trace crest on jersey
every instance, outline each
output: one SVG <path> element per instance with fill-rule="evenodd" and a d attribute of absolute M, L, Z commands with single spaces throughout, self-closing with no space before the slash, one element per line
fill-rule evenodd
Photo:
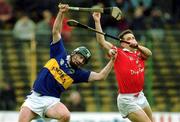
<path fill-rule="evenodd" d="M 63 65 L 64 64 L 64 60 L 62 58 L 60 61 L 60 65 Z"/>

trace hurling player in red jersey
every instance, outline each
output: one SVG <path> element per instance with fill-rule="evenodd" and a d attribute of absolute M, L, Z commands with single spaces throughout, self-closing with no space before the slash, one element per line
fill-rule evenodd
<path fill-rule="evenodd" d="M 118 92 L 117 103 L 119 111 L 122 116 L 122 117 L 126 118 L 126 117 L 133 122 L 151 122 L 153 121 L 152 116 L 152 112 L 148 102 L 146 98 L 143 93 L 144 79 L 144 74 L 145 62 L 148 58 L 148 57 L 152 55 L 152 52 L 147 48 L 138 44 L 132 31 L 128 29 L 124 31 L 119 35 L 120 41 L 121 39 L 120 46 L 121 47 L 117 47 L 112 44 L 111 43 L 106 41 L 104 35 L 99 35 L 101 34 L 96 33 L 97 40 L 100 45 L 107 50 L 115 48 L 117 51 L 117 57 L 114 63 L 114 69 L 116 77 L 118 84 Z M 95 23 L 96 30 L 102 32 L 101 24 L 100 21 L 101 15 L 102 14 L 94 12 L 93 16 Z"/>

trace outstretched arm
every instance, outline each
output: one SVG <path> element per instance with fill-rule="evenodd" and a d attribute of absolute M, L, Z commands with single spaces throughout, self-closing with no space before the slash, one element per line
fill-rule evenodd
<path fill-rule="evenodd" d="M 108 50 L 112 48 L 113 45 L 109 42 L 106 41 L 104 35 L 103 35 L 96 33 L 97 42 L 104 48 Z M 93 16 L 95 22 L 95 26 L 96 30 L 102 32 L 102 29 L 100 21 L 101 15 L 100 13 L 95 12 L 94 11 Z"/>
<path fill-rule="evenodd" d="M 146 59 L 152 55 L 152 54 L 151 50 L 141 45 L 140 45 L 135 41 L 131 41 L 129 44 L 130 47 L 138 49 L 141 53 L 142 58 Z"/>
<path fill-rule="evenodd" d="M 58 42 L 61 38 L 62 27 L 62 23 L 64 18 L 64 13 L 68 11 L 68 7 L 70 7 L 66 4 L 62 4 L 60 3 L 58 7 L 59 7 L 59 11 L 55 20 L 52 31 L 53 41 L 52 43 L 54 43 Z"/>
<path fill-rule="evenodd" d="M 89 77 L 88 81 L 94 81 L 101 80 L 105 80 L 110 72 L 113 66 L 114 62 L 116 58 L 117 52 L 115 49 L 111 49 L 110 48 L 109 53 L 111 56 L 111 58 L 107 65 L 98 73 L 96 72 L 91 72 L 90 76 Z"/>

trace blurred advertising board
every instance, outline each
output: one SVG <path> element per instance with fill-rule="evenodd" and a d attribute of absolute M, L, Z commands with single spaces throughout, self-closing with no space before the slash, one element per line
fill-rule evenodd
<path fill-rule="evenodd" d="M 71 122 L 131 122 L 127 119 L 123 119 L 120 115 L 119 113 L 111 112 L 79 112 L 81 113 L 76 112 L 72 112 L 71 115 Z M 179 113 L 163 112 L 154 112 L 153 114 L 154 122 L 180 122 L 180 111 Z M 14 112 L 0 111 L 0 122 L 18 122 L 18 112 Z M 31 122 L 58 122 L 55 120 L 51 120 L 47 119 L 43 120 L 42 119 L 38 119 Z"/>

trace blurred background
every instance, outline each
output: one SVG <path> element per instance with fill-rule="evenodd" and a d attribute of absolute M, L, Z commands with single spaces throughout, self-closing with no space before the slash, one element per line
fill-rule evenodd
<path fill-rule="evenodd" d="M 51 36 L 51 31 L 58 9 L 57 5 L 61 2 L 69 4 L 70 6 L 85 7 L 92 7 L 96 5 L 103 7 L 108 7 L 117 6 L 123 11 L 123 17 L 120 21 L 116 21 L 115 19 L 108 15 L 103 14 L 101 19 L 103 30 L 108 33 L 117 36 L 122 31 L 128 28 L 132 29 L 135 32 L 136 38 L 139 42 L 152 50 L 153 55 L 146 64 L 145 80 L 146 80 L 144 91 L 149 101 L 154 112 L 180 112 L 180 30 L 180 0 L 94 0 L 0 0 L 0 110 L 11 111 L 18 111 L 26 96 L 30 92 L 32 84 L 40 70 L 49 58 L 49 44 Z M 107 79 L 108 80 L 84 84 L 75 85 L 70 88 L 62 95 L 61 100 L 72 111 L 101 112 L 116 112 L 118 111 L 116 103 L 117 91 L 117 84 L 113 69 Z M 63 35 L 65 46 L 69 53 L 75 48 L 81 45 L 87 46 L 93 54 L 90 63 L 85 67 L 91 70 L 99 71 L 107 63 L 106 52 L 100 48 L 96 41 L 95 33 L 89 32 L 86 30 L 75 28 L 71 28 L 65 23 L 69 19 L 74 19 L 79 21 L 84 24 L 94 27 L 94 22 L 90 13 L 84 12 L 73 12 L 69 11 L 64 19 L 64 23 L 62 37 Z M 117 45 L 120 43 L 107 37 L 107 40 Z"/>

